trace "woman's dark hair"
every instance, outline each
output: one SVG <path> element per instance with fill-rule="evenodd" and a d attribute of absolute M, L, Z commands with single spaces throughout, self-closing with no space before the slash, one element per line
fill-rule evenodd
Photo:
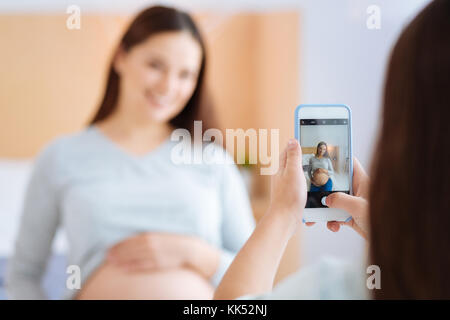
<path fill-rule="evenodd" d="M 328 157 L 329 158 L 328 148 L 326 142 L 322 141 L 320 142 L 319 142 L 316 149 L 316 153 L 315 155 L 316 157 L 319 156 L 319 150 L 322 145 L 324 145 L 326 147 L 326 151 L 324 155 L 324 157 Z"/>
<path fill-rule="evenodd" d="M 196 87 L 191 97 L 182 111 L 176 116 L 170 120 L 170 124 L 177 128 L 184 128 L 192 131 L 194 120 L 203 120 L 202 128 L 204 130 L 212 126 L 212 111 L 207 101 L 205 86 L 206 51 L 204 43 L 199 31 L 190 15 L 177 9 L 160 6 L 155 6 L 144 10 L 137 15 L 130 25 L 120 41 L 119 46 L 122 50 L 128 51 L 133 47 L 143 42 L 151 36 L 160 32 L 177 31 L 186 31 L 190 33 L 199 44 L 202 50 L 202 59 Z M 117 102 L 119 94 L 119 86 L 120 78 L 113 66 L 113 60 L 111 62 L 108 73 L 105 92 L 97 112 L 89 124 L 93 124 L 106 118 L 112 114 L 117 106 Z"/>
<path fill-rule="evenodd" d="M 381 289 L 373 291 L 375 299 L 392 299 L 402 298 L 413 299 L 450 298 L 450 255 L 448 251 L 450 247 L 450 125 L 448 117 L 450 106 L 450 0 L 437 0 L 430 3 L 403 31 L 392 52 L 385 83 L 381 130 L 373 163 L 370 193 L 370 213 L 371 263 L 379 266 L 381 271 Z"/>

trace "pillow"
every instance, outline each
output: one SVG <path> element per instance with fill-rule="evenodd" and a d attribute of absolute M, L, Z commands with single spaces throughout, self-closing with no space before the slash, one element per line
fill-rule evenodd
<path fill-rule="evenodd" d="M 310 158 L 314 157 L 314 154 L 303 154 L 302 157 L 302 165 L 305 166 L 309 165 Z"/>

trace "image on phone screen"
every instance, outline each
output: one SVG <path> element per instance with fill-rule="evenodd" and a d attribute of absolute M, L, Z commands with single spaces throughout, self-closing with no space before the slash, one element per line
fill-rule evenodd
<path fill-rule="evenodd" d="M 349 135 L 349 119 L 331 119 L 299 119 L 300 123 L 300 143 L 302 150 L 302 164 L 307 183 L 308 193 L 306 208 L 318 208 L 327 207 L 322 203 L 322 199 L 331 193 L 338 192 L 350 193 L 350 182 L 349 184 L 350 164 Z"/>

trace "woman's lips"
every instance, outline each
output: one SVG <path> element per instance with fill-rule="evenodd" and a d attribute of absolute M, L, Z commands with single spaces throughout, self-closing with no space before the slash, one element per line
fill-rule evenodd
<path fill-rule="evenodd" d="M 164 108 L 168 106 L 169 105 L 165 102 L 160 100 L 149 94 L 148 96 L 147 94 L 147 98 L 150 103 L 153 107 L 160 108 Z"/>

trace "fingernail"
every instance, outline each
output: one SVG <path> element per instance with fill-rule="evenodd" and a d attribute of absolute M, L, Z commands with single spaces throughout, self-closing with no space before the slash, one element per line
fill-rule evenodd
<path fill-rule="evenodd" d="M 288 142 L 288 148 L 293 149 L 294 147 L 295 149 L 296 143 L 295 139 L 290 139 Z"/>

